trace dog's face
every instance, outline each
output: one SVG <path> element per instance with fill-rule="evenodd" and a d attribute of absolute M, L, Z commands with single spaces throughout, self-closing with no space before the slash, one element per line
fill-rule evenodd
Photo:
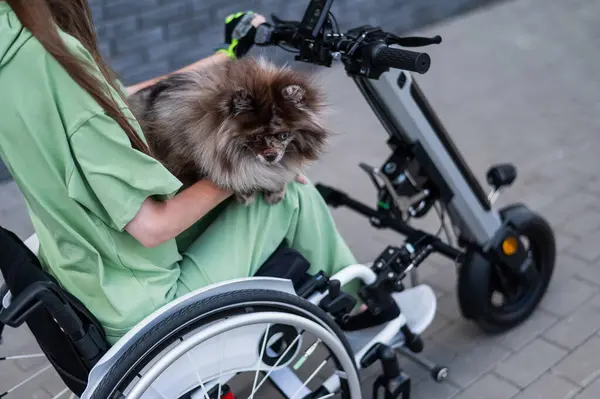
<path fill-rule="evenodd" d="M 293 139 L 293 134 L 287 130 L 272 134 L 252 134 L 248 136 L 247 143 L 246 145 L 251 149 L 258 160 L 266 164 L 275 164 L 281 161 L 286 151 L 287 146 Z"/>
<path fill-rule="evenodd" d="M 260 61 L 253 64 L 249 61 L 242 63 L 236 61 L 231 64 L 231 85 L 234 89 L 223 97 L 221 109 L 227 121 L 227 129 L 223 130 L 231 133 L 228 149 L 236 152 L 238 157 L 250 157 L 264 165 L 276 165 L 302 162 L 316 159 L 324 145 L 329 133 L 322 125 L 319 118 L 322 105 L 322 95 L 306 76 L 292 70 L 278 68 Z M 243 75 L 238 74 L 237 67 Z M 234 151 L 231 146 L 236 147 Z"/>

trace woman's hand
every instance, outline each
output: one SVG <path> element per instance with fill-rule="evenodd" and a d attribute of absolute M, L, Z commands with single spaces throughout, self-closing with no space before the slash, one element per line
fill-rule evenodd
<path fill-rule="evenodd" d="M 240 58 L 244 56 L 249 52 L 253 45 L 257 27 L 266 22 L 265 17 L 248 10 L 247 12 L 240 12 L 231 14 L 225 18 L 225 30 L 224 45 L 217 50 L 217 52 L 226 54 L 229 58 L 234 59 Z"/>

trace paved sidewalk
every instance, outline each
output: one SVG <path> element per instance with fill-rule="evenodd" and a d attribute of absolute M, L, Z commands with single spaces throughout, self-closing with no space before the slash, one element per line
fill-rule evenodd
<path fill-rule="evenodd" d="M 520 327 L 502 336 L 487 336 L 460 317 L 455 296 L 456 279 L 453 265 L 438 257 L 421 266 L 421 281 L 433 285 L 439 297 L 439 312 L 427 335 L 425 352 L 429 357 L 450 367 L 450 380 L 442 385 L 432 382 L 423 370 L 407 362 L 406 369 L 413 377 L 414 399 L 533 399 L 600 399 L 600 183 L 596 175 L 600 167 L 600 78 L 599 24 L 600 0 L 517 0 L 504 3 L 429 29 L 426 33 L 443 35 L 444 44 L 429 49 L 433 64 L 429 74 L 417 78 L 470 164 L 482 181 L 488 166 L 497 162 L 514 162 L 519 168 L 519 177 L 513 188 L 501 197 L 499 205 L 521 200 L 546 216 L 556 229 L 559 251 L 556 274 L 547 296 L 534 316 Z M 370 182 L 357 166 L 359 160 L 377 165 L 388 155 L 383 132 L 356 90 L 339 68 L 322 72 L 323 81 L 338 111 L 331 119 L 332 126 L 341 133 L 331 151 L 309 174 L 313 179 L 335 185 L 370 203 L 374 200 Z M 389 242 L 398 242 L 398 237 L 390 233 L 371 229 L 367 221 L 344 210 L 335 210 L 334 215 L 342 232 L 360 260 L 370 260 Z M 13 184 L 0 187 L 0 224 L 13 229 L 23 237 L 31 232 L 20 197 Z M 15 398 L 51 398 L 63 388 L 53 372 L 19 391 Z M 12 364 L 0 364 L 0 392 L 39 367 L 44 361 L 20 361 Z M 23 329 L 6 333 L 6 345 L 0 347 L 0 355 L 36 351 L 28 332 Z M 380 370 L 378 365 L 364 374 L 365 398 L 370 396 L 370 380 Z M 435 218 L 422 223 L 431 229 L 437 228 Z"/>

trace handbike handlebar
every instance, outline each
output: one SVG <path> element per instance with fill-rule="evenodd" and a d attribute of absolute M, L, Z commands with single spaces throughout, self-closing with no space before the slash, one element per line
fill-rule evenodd
<path fill-rule="evenodd" d="M 296 53 L 296 60 L 318 65 L 330 66 L 333 59 L 340 60 L 345 66 L 348 73 L 376 79 L 390 68 L 399 69 L 424 74 L 430 69 L 431 59 L 427 53 L 411 51 L 391 46 L 396 45 L 408 47 L 417 47 L 441 43 L 441 37 L 428 38 L 416 37 L 409 38 L 397 36 L 372 26 L 362 26 L 343 33 L 333 31 L 327 32 L 323 31 L 317 38 L 304 35 L 299 22 L 293 21 L 284 21 L 272 15 L 273 24 L 266 23 L 258 28 L 255 40 L 256 44 L 263 46 L 275 45 Z"/>
<path fill-rule="evenodd" d="M 380 43 L 371 47 L 368 56 L 370 57 L 372 65 L 378 68 L 388 68 L 401 69 L 416 72 L 422 74 L 426 73 L 429 69 L 431 64 L 431 60 L 428 54 L 390 47 L 382 43 Z"/>

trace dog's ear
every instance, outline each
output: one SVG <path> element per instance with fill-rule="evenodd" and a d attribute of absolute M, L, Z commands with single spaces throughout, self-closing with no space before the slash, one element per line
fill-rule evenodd
<path fill-rule="evenodd" d="M 290 102 L 295 105 L 300 106 L 304 104 L 306 92 L 301 86 L 296 84 L 285 86 L 282 90 L 282 94 L 285 100 Z"/>
<path fill-rule="evenodd" d="M 222 108 L 225 114 L 237 116 L 245 112 L 251 111 L 253 108 L 252 102 L 253 103 L 250 93 L 242 89 L 238 89 L 231 94 L 225 101 Z"/>

